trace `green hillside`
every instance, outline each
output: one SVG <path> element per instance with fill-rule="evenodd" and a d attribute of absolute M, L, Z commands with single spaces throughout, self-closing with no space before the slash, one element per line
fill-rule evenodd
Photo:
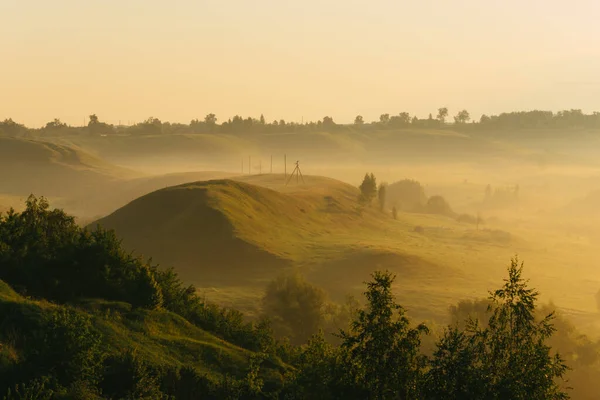
<path fill-rule="evenodd" d="M 227 342 L 195 326 L 180 316 L 164 310 L 153 310 L 132 309 L 131 304 L 120 302 L 112 302 L 99 299 L 82 301 L 74 306 L 64 306 L 53 304 L 43 300 L 39 301 L 27 299 L 18 294 L 4 282 L 0 280 L 0 308 L 2 312 L 0 323 L 3 327 L 3 332 L 0 336 L 2 347 L 2 356 L 11 358 L 15 361 L 24 358 L 23 353 L 28 351 L 14 335 L 30 335 L 26 330 L 56 312 L 72 312 L 90 320 L 91 324 L 101 334 L 103 350 L 110 356 L 116 356 L 134 350 L 140 359 L 152 365 L 170 367 L 190 366 L 213 379 L 220 379 L 226 374 L 243 378 L 252 352 Z M 272 375 L 284 371 L 286 367 L 282 364 L 272 364 L 268 373 Z"/>

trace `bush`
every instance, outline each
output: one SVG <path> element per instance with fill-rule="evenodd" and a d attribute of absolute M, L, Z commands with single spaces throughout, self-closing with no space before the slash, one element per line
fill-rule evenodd
<path fill-rule="evenodd" d="M 326 297 L 323 290 L 309 283 L 300 275 L 296 273 L 291 275 L 278 277 L 267 286 L 262 301 L 264 313 L 271 319 L 276 336 L 282 337 L 287 336 L 293 344 L 305 344 L 309 338 L 317 332 L 324 322 L 324 309 Z"/>
<path fill-rule="evenodd" d="M 38 199 L 31 195 L 27 200 L 25 212 L 17 213 L 11 210 L 6 216 L 0 216 L 0 279 L 4 280 L 22 294 L 49 299 L 60 302 L 72 302 L 85 297 L 94 297 L 117 301 L 126 301 L 137 307 L 157 308 L 161 303 L 160 287 L 155 283 L 148 265 L 124 251 L 114 232 L 100 229 L 90 232 L 77 226 L 73 218 L 60 210 L 49 210 L 49 205 L 43 197 Z"/>
<path fill-rule="evenodd" d="M 425 207 L 425 212 L 431 214 L 435 214 L 449 216 L 454 216 L 454 213 L 451 208 L 448 202 L 441 196 L 436 195 L 429 198 Z"/>
<path fill-rule="evenodd" d="M 405 180 L 399 181 L 392 184 L 388 185 L 386 195 L 386 203 L 396 206 L 400 210 L 408 212 L 413 212 L 418 211 L 426 204 L 427 198 L 424 189 L 420 183 L 414 180 L 405 179 Z"/>

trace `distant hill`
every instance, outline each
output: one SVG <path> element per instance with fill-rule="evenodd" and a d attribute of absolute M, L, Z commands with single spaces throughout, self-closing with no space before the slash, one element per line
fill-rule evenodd
<path fill-rule="evenodd" d="M 140 175 L 130 170 L 110 164 L 74 146 L 66 146 L 38 140 L 23 139 L 0 137 L 0 194 L 27 195 L 31 193 L 42 194 L 49 197 L 56 197 L 69 196 L 75 193 L 82 193 L 92 188 L 112 182 L 116 179 L 131 178 Z"/>

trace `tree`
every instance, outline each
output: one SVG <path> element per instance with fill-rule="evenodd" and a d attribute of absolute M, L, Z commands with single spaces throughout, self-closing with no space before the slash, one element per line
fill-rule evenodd
<path fill-rule="evenodd" d="M 288 336 L 291 342 L 298 345 L 306 343 L 311 336 L 317 333 L 324 320 L 323 309 L 325 305 L 326 296 L 323 290 L 309 283 L 299 273 L 285 276 L 280 276 L 268 284 L 262 299 L 263 309 L 267 317 L 271 319 L 274 329 L 279 336 Z"/>
<path fill-rule="evenodd" d="M 445 123 L 445 121 L 448 115 L 448 108 L 444 107 L 438 109 L 437 119 L 442 123 Z"/>
<path fill-rule="evenodd" d="M 207 115 L 206 114 L 204 121 L 209 127 L 213 127 L 216 125 L 217 121 L 215 114 L 211 113 Z"/>
<path fill-rule="evenodd" d="M 426 205 L 425 209 L 427 213 L 440 215 L 453 216 L 454 214 L 448 202 L 441 196 L 436 195 L 429 198 Z"/>
<path fill-rule="evenodd" d="M 88 126 L 90 126 L 95 125 L 99 123 L 99 120 L 96 114 L 93 114 L 89 116 L 89 121 Z"/>
<path fill-rule="evenodd" d="M 406 125 L 410 124 L 411 119 L 410 118 L 410 114 L 407 112 L 402 112 L 398 114 L 399 120 L 402 125 Z"/>
<path fill-rule="evenodd" d="M 387 183 L 380 183 L 377 194 L 380 208 L 381 211 L 383 211 L 385 207 L 386 199 L 387 187 Z"/>
<path fill-rule="evenodd" d="M 322 123 L 324 128 L 331 128 L 336 126 L 335 122 L 334 122 L 332 117 L 326 116 L 325 116 Z"/>
<path fill-rule="evenodd" d="M 379 120 L 381 124 L 386 125 L 388 124 L 390 119 L 390 115 L 386 113 L 387 114 L 381 114 Z"/>
<path fill-rule="evenodd" d="M 371 172 L 371 174 L 366 173 L 363 181 L 359 187 L 361 193 L 359 199 L 360 203 L 370 205 L 372 201 L 377 195 L 377 185 L 375 176 Z"/>
<path fill-rule="evenodd" d="M 426 360 L 419 352 L 421 334 L 429 332 L 423 323 L 412 329 L 409 320 L 406 316 L 404 308 L 395 302 L 390 288 L 396 277 L 387 271 L 374 273 L 365 293 L 368 304 L 366 308 L 359 311 L 349 330 L 339 332 L 343 341 L 341 347 L 344 352 L 348 377 L 347 381 L 355 384 L 354 393 L 357 398 L 380 399 L 418 399 L 419 383 Z"/>
<path fill-rule="evenodd" d="M 354 124 L 358 126 L 363 125 L 364 123 L 363 117 L 361 115 L 357 115 L 354 121 Z"/>
<path fill-rule="evenodd" d="M 392 211 L 392 216 L 395 221 L 397 218 L 397 211 L 396 206 L 393 206 Z"/>
<path fill-rule="evenodd" d="M 454 117 L 455 123 L 460 124 L 464 124 L 470 120 L 470 115 L 467 110 L 462 110 Z"/>
<path fill-rule="evenodd" d="M 265 125 L 265 118 L 263 114 L 261 114 L 260 117 L 259 122 L 261 125 Z"/>
<path fill-rule="evenodd" d="M 552 321 L 555 315 L 551 312 L 540 320 L 536 319 L 535 312 L 538 292 L 529 288 L 526 281 L 522 279 L 523 266 L 515 257 L 508 268 L 508 278 L 502 288 L 490 293 L 489 318 L 485 327 L 480 327 L 476 320 L 469 320 L 464 332 L 456 327 L 449 327 L 438 344 L 423 386 L 425 399 L 568 399 L 567 395 L 558 384 L 568 369 L 559 354 L 552 354 L 547 341 L 555 331 Z"/>
<path fill-rule="evenodd" d="M 67 124 L 62 122 L 60 119 L 57 118 L 52 121 L 48 122 L 45 126 L 45 129 L 58 129 L 62 128 L 67 127 Z"/>

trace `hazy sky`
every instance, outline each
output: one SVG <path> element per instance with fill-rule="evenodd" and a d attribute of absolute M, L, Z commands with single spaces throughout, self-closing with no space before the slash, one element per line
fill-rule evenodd
<path fill-rule="evenodd" d="M 369 122 L 383 113 L 395 114 L 404 111 L 424 117 L 441 106 L 449 106 L 451 114 L 465 107 L 474 115 L 524 109 L 549 109 L 580 108 L 587 112 L 600 109 L 600 2 L 596 0 L 343 0 L 0 0 L 0 119 L 9 117 L 35 127 L 57 117 L 71 124 L 81 124 L 88 114 L 97 113 L 102 120 L 112 123 L 143 120 L 151 115 L 168 121 L 187 122 L 213 111 L 222 120 L 236 114 L 291 120 L 317 120 L 328 114 L 339 122 L 348 122 L 361 113 Z"/>

